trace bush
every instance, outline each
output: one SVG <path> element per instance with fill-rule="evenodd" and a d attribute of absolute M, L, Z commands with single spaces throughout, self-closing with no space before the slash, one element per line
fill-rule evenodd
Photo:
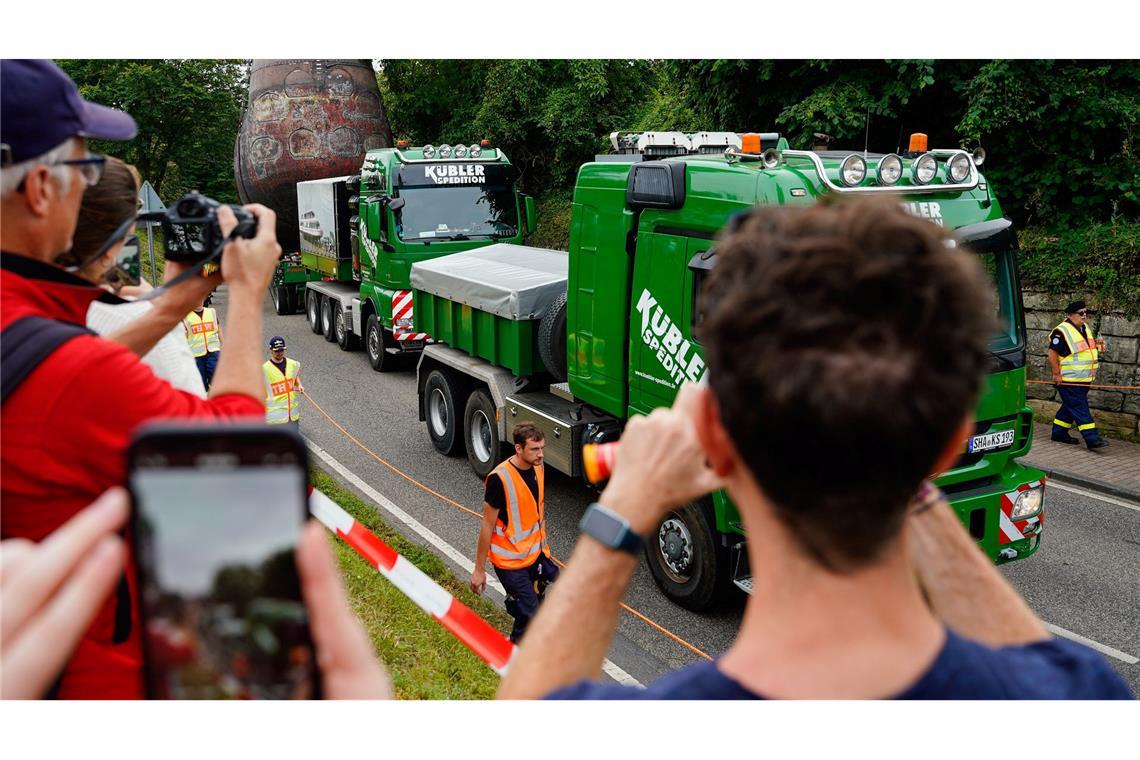
<path fill-rule="evenodd" d="M 1061 230 L 1036 228 L 1023 229 L 1019 234 L 1021 253 L 1019 261 L 1024 284 L 1038 287 L 1054 294 L 1075 292 L 1088 294 L 1101 310 L 1120 309 L 1130 318 L 1140 317 L 1140 223 L 1131 220 L 1096 224 Z"/>

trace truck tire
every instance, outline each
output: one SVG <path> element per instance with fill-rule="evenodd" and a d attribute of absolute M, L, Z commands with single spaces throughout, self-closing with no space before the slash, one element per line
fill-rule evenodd
<path fill-rule="evenodd" d="M 341 310 L 340 304 L 330 297 L 325 296 L 321 298 L 321 307 L 320 311 L 321 319 L 321 332 L 327 342 L 334 342 L 337 340 L 334 321 L 336 312 Z"/>
<path fill-rule="evenodd" d="M 538 345 L 541 361 L 549 373 L 560 383 L 567 380 L 567 336 L 566 332 L 567 310 L 567 294 L 562 292 L 550 305 L 540 321 L 538 331 Z"/>
<path fill-rule="evenodd" d="M 501 460 L 501 444 L 496 419 L 496 411 L 490 395 L 484 389 L 477 389 L 470 394 L 465 405 L 464 418 L 464 439 L 469 463 L 472 469 L 481 479 L 485 479 Z"/>
<path fill-rule="evenodd" d="M 359 347 L 359 338 L 351 332 L 350 326 L 344 309 L 337 309 L 334 318 L 334 330 L 336 342 L 342 351 L 353 351 Z"/>
<path fill-rule="evenodd" d="M 314 291 L 306 289 L 305 294 L 305 302 L 308 322 L 313 333 L 321 334 L 320 306 L 321 296 Z"/>
<path fill-rule="evenodd" d="M 729 583 L 728 551 L 720 545 L 716 532 L 711 502 L 707 498 L 686 504 L 671 512 L 647 538 L 645 552 L 650 571 L 656 583 L 668 599 L 685 609 L 699 611 L 706 609 L 721 598 Z"/>
<path fill-rule="evenodd" d="M 286 315 L 292 313 L 293 310 L 290 290 L 289 286 L 285 285 L 274 286 L 270 285 L 270 292 L 276 315 Z"/>
<path fill-rule="evenodd" d="M 375 371 L 382 372 L 390 371 L 395 368 L 397 357 L 388 354 L 385 349 L 391 340 L 387 335 L 376 314 L 371 314 L 368 318 L 365 331 L 364 342 L 370 365 Z"/>
<path fill-rule="evenodd" d="M 432 445 L 438 451 L 447 456 L 455 456 L 463 449 L 462 420 L 458 407 L 463 400 L 459 392 L 458 385 L 454 376 L 445 370 L 436 369 L 430 372 L 425 382 L 423 395 L 424 415 Z"/>

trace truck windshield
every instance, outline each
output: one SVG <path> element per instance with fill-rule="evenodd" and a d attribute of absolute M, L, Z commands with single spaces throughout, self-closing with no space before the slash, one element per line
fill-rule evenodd
<path fill-rule="evenodd" d="M 397 194 L 406 201 L 404 207 L 396 212 L 397 234 L 403 241 L 486 239 L 516 236 L 518 229 L 518 212 L 514 182 L 516 171 L 512 165 L 492 162 L 409 163 L 401 166 L 398 173 Z"/>
<path fill-rule="evenodd" d="M 990 341 L 990 351 L 1003 351 L 1020 346 L 1022 329 L 1017 290 L 1019 286 L 1014 265 L 1014 251 L 1009 251 L 978 254 L 989 280 L 996 305 L 996 314 L 999 326 Z"/>
<path fill-rule="evenodd" d="M 400 238 L 407 241 L 434 239 L 459 239 L 513 237 L 518 231 L 518 215 L 514 192 L 508 187 L 495 187 L 472 185 L 401 187 L 398 194 L 407 204 L 396 213 L 397 233 Z"/>

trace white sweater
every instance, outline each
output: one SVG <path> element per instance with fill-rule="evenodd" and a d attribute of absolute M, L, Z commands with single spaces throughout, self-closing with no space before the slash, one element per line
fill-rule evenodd
<path fill-rule="evenodd" d="M 151 367 L 156 376 L 166 380 L 174 387 L 206 398 L 206 392 L 194 358 L 189 348 L 182 325 L 178 324 L 157 343 L 152 350 L 142 357 L 142 361 Z M 109 335 L 137 319 L 148 317 L 153 307 L 146 301 L 114 305 L 93 301 L 87 315 L 87 326 L 101 335 Z"/>

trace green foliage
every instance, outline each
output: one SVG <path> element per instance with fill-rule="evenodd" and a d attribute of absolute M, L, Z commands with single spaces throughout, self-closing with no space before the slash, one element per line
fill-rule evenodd
<path fill-rule="evenodd" d="M 409 139 L 413 144 L 471 142 L 486 137 L 505 150 L 521 173 L 521 186 L 530 193 L 571 185 L 578 167 L 604 148 L 609 131 L 630 128 L 643 108 L 647 85 L 656 81 L 653 61 L 602 60 L 515 60 L 383 60 L 380 80 L 387 113 L 395 135 Z"/>
<path fill-rule="evenodd" d="M 1022 277 L 1026 284 L 1043 288 L 1052 293 L 1077 293 L 1092 296 L 1098 308 L 1103 310 L 1120 309 L 1131 318 L 1140 317 L 1140 223 L 1134 220 L 1095 224 L 1070 229 L 1048 230 L 1037 228 L 1022 230 L 1019 236 L 1021 251 L 1019 261 Z"/>
<path fill-rule="evenodd" d="M 85 98 L 129 112 L 139 125 L 138 137 L 127 143 L 92 141 L 93 150 L 109 153 L 135 165 L 144 179 L 149 181 L 167 202 L 193 189 L 225 202 L 237 202 L 233 171 L 233 152 L 249 75 L 245 64 L 236 60 L 167 59 L 163 60 L 61 60 L 56 62 L 75 80 Z"/>
<path fill-rule="evenodd" d="M 535 231 L 527 237 L 526 244 L 530 246 L 563 250 L 569 250 L 569 233 L 571 214 L 572 192 L 564 190 L 554 190 L 536 199 L 536 212 L 538 223 Z"/>

